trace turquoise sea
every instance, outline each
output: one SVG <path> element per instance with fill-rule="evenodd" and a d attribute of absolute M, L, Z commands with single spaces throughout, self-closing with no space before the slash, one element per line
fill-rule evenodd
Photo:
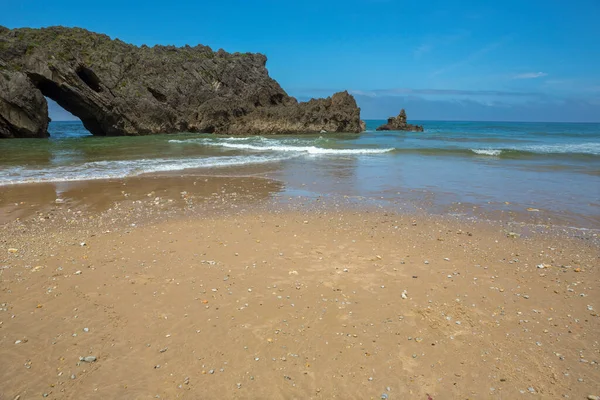
<path fill-rule="evenodd" d="M 315 196 L 339 195 L 397 201 L 408 198 L 440 209 L 460 205 L 504 209 L 509 206 L 516 210 L 539 209 L 559 215 L 579 226 L 599 228 L 600 214 L 600 124 L 574 123 L 463 122 L 411 121 L 425 126 L 425 132 L 376 132 L 374 128 L 385 121 L 369 120 L 366 133 L 358 134 L 328 134 L 297 136 L 267 136 L 229 137 L 187 133 L 138 137 L 91 137 L 79 122 L 51 122 L 49 140 L 0 140 L 0 197 L 2 186 L 38 182 L 66 182 L 125 177 L 146 174 L 182 173 L 191 174 L 260 175 L 283 181 L 284 194 Z"/>

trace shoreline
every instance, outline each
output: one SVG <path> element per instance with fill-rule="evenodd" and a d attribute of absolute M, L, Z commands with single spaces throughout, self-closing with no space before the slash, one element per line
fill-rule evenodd
<path fill-rule="evenodd" d="M 42 185 L 64 188 L 87 187 L 90 194 L 108 186 L 105 182 L 142 182 L 145 178 L 212 176 L 240 176 L 272 179 L 282 186 L 271 198 L 285 197 L 327 198 L 329 202 L 347 198 L 397 211 L 422 211 L 434 214 L 455 214 L 463 218 L 477 217 L 490 220 L 525 222 L 531 224 L 600 229 L 599 176 L 597 129 L 592 125 L 584 129 L 541 124 L 526 128 L 516 124 L 456 124 L 447 122 L 435 124 L 427 135 L 376 132 L 360 135 L 286 135 L 274 137 L 230 137 L 184 134 L 173 140 L 173 135 L 159 135 L 131 138 L 80 138 L 82 126 L 56 126 L 58 136 L 52 143 L 15 141 L 3 142 L 7 156 L 0 164 L 0 182 L 51 181 Z M 518 157 L 510 152 L 502 156 L 477 155 L 475 151 L 493 154 L 511 148 L 520 148 Z M 0 204 L 5 192 L 36 191 L 0 186 Z M 377 121 L 369 121 L 372 129 Z"/>
<path fill-rule="evenodd" d="M 193 169 L 182 171 L 147 173 L 130 177 L 86 180 L 11 184 L 0 186 L 0 226 L 10 222 L 29 218 L 36 214 L 51 212 L 79 212 L 86 210 L 92 213 L 101 213 L 112 209 L 113 205 L 129 207 L 133 204 L 146 202 L 151 205 L 157 205 L 152 200 L 158 198 L 158 204 L 177 206 L 169 214 L 174 215 L 180 210 L 193 208 L 195 198 L 201 202 L 229 191 L 233 198 L 239 194 L 256 206 L 260 202 L 267 208 L 273 207 L 277 208 L 286 203 L 298 201 L 301 206 L 312 201 L 333 204 L 340 203 L 349 208 L 366 207 L 385 210 L 395 213 L 452 217 L 464 222 L 472 220 L 536 230 L 541 229 L 578 232 L 587 232 L 595 238 L 600 234 L 600 216 L 590 216 L 526 207 L 513 204 L 453 202 L 432 200 L 445 197 L 443 193 L 430 192 L 426 190 L 413 190 L 389 193 L 382 193 L 378 196 L 367 196 L 339 193 L 327 194 L 318 182 L 287 182 L 277 174 L 277 168 L 258 165 L 246 167 L 242 172 L 239 168 L 222 168 L 209 174 L 204 170 Z"/>
<path fill-rule="evenodd" d="M 523 229 L 510 236 L 511 225 L 428 214 L 419 210 L 403 214 L 352 199 L 272 198 L 282 188 L 269 179 L 208 177 L 206 185 L 182 195 L 177 184 L 189 186 L 187 178 L 167 178 L 121 185 L 129 195 L 101 211 L 110 201 L 96 198 L 97 207 L 65 210 L 58 208 L 2 225 L 0 313 L 0 377 L 2 397 L 95 398 L 340 398 L 449 398 L 517 398 L 534 392 L 538 398 L 582 398 L 599 392 L 600 372 L 596 332 L 600 331 L 599 246 L 593 236 L 578 237 L 558 229 Z M 178 200 L 159 194 L 166 183 Z M 80 362 L 79 358 L 97 357 L 93 363 Z M 86 193 L 81 187 L 70 195 Z M 146 191 L 154 181 L 154 193 Z"/>

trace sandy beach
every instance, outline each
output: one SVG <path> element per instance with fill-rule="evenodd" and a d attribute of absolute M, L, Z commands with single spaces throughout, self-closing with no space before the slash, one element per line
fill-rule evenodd
<path fill-rule="evenodd" d="M 7 1 L 0 11 L 0 400 L 299 399 L 423 400 L 532 399 L 600 400 L 600 76 L 597 72 L 600 2 L 509 1 L 505 2 L 311 1 L 90 2 L 56 0 L 49 2 Z"/>
<path fill-rule="evenodd" d="M 277 198 L 278 182 L 254 178 L 168 178 L 149 180 L 97 182 L 94 190 L 38 185 L 3 188 L 0 265 L 0 399 L 149 398 L 329 399 L 334 398 L 401 399 L 561 398 L 584 399 L 600 394 L 600 293 L 598 234 L 590 231 L 567 231 L 531 225 L 452 218 L 415 212 L 402 213 L 342 199 Z"/>

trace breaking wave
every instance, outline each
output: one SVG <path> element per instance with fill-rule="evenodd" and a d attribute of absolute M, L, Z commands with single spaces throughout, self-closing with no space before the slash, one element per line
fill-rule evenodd
<path fill-rule="evenodd" d="M 282 161 L 290 157 L 281 157 L 250 155 L 229 157 L 225 156 L 215 157 L 172 159 L 153 159 L 123 160 L 88 162 L 77 165 L 61 166 L 40 169 L 22 166 L 15 166 L 0 171 L 0 186 L 5 185 L 44 182 L 55 182 L 76 181 L 123 178 L 149 173 L 176 171 L 191 169 L 227 167 Z"/>
<path fill-rule="evenodd" d="M 225 148 L 229 149 L 244 150 L 268 152 L 303 153 L 316 155 L 320 154 L 327 155 L 350 155 L 373 154 L 381 154 L 391 152 L 396 148 L 367 148 L 345 149 L 339 149 L 318 147 L 313 145 L 307 146 L 307 141 L 299 139 L 277 140 L 260 137 L 254 138 L 246 137 L 244 138 L 220 138 L 216 140 L 206 139 L 170 140 L 170 143 L 186 144 L 186 143 Z M 253 144 L 241 143 L 235 143 L 238 141 L 245 141 L 252 140 Z M 316 142 L 313 138 L 312 143 Z"/>
<path fill-rule="evenodd" d="M 479 155 L 495 156 L 499 156 L 502 152 L 502 150 L 488 149 L 471 149 L 472 152 Z"/>
<path fill-rule="evenodd" d="M 543 145 L 531 145 L 497 149 L 469 149 L 474 153 L 479 155 L 496 156 L 509 156 L 513 158 L 517 158 L 521 156 L 552 155 L 571 155 L 592 156 L 596 156 L 600 155 L 600 143 L 581 143 L 579 144 L 565 144 Z"/>

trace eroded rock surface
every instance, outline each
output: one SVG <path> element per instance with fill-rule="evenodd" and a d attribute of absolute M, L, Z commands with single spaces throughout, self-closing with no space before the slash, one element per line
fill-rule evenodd
<path fill-rule="evenodd" d="M 388 123 L 380 126 L 375 130 L 380 131 L 386 131 L 391 130 L 406 131 L 423 132 L 424 130 L 423 126 L 417 125 L 407 124 L 407 118 L 406 113 L 404 109 L 402 109 L 397 117 L 392 117 L 388 118 Z"/>
<path fill-rule="evenodd" d="M 39 90 L 37 90 L 25 75 L 19 72 L 5 70 L 0 63 L 0 138 L 44 138 L 48 136 L 47 130 L 49 121 L 46 100 Z"/>
<path fill-rule="evenodd" d="M 53 99 L 68 111 L 80 118 L 85 126 L 92 134 L 102 136 L 139 135 L 188 131 L 233 134 L 312 133 L 324 130 L 330 132 L 361 132 L 360 111 L 353 97 L 344 91 L 329 98 L 299 103 L 285 92 L 276 81 L 268 76 L 265 55 L 250 53 L 228 53 L 222 50 L 214 52 L 207 46 L 186 46 L 179 48 L 172 46 L 137 47 L 109 37 L 77 28 L 9 29 L 0 27 L 0 59 L 3 71 L 18 72 L 30 79 L 31 91 Z M 48 115 L 45 102 L 38 107 L 39 116 Z"/>

